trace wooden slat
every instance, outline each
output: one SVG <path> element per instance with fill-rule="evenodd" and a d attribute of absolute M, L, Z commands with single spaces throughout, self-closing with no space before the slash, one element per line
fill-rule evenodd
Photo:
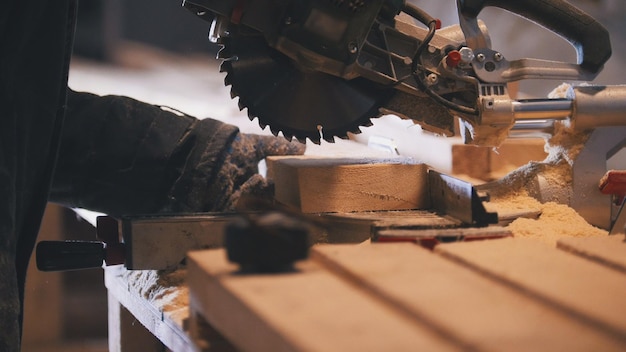
<path fill-rule="evenodd" d="M 328 159 L 284 158 L 273 161 L 271 173 L 275 183 L 275 197 L 277 201 L 294 207 L 306 213 L 343 212 L 378 210 L 428 209 L 427 166 L 423 164 L 386 163 L 360 160 L 342 159 Z"/>
<path fill-rule="evenodd" d="M 150 331 L 142 324 L 137 322 L 137 318 L 122 304 L 115 297 L 112 292 L 108 292 L 108 347 L 110 352 L 127 352 L 140 350 L 148 352 L 162 351 L 164 348 L 162 342 L 157 339 L 154 334 Z"/>
<path fill-rule="evenodd" d="M 200 314 L 237 347 L 244 351 L 292 351 L 296 350 L 317 351 L 434 351 L 459 350 L 455 347 L 419 324 L 395 312 L 366 293 L 352 286 L 311 261 L 298 263 L 294 272 L 279 274 L 253 275 L 239 273 L 234 265 L 227 262 L 225 253 L 222 249 L 190 252 L 188 259 L 188 281 L 190 292 L 190 305 L 192 314 Z"/>
<path fill-rule="evenodd" d="M 585 325 L 524 295 L 514 291 L 466 268 L 415 245 L 404 244 L 338 245 L 321 245 L 313 247 L 313 257 L 344 277 L 416 320 L 421 321 L 466 349 L 520 351 L 556 351 L 623 350 L 626 346 L 624 342 L 589 328 Z"/>
<path fill-rule="evenodd" d="M 183 326 L 183 322 L 188 316 L 188 309 L 163 312 L 160 307 L 155 306 L 139 293 L 129 290 L 129 282 L 123 279 L 122 274 L 126 269 L 121 266 L 112 266 L 105 269 L 105 284 L 108 291 L 110 304 L 116 305 L 119 304 L 129 311 L 136 320 L 159 341 L 170 349 L 176 351 L 195 351 L 194 344 L 191 339 L 187 334 Z M 109 335 L 114 334 L 119 338 L 121 332 L 115 330 L 124 327 L 124 322 L 119 322 L 120 317 L 116 310 L 113 310 L 113 315 L 109 312 Z M 151 350 L 148 346 L 144 346 L 146 352 Z M 119 350 L 114 346 L 109 347 L 113 350 Z M 114 342 L 110 338 L 110 342 Z"/>
<path fill-rule="evenodd" d="M 557 243 L 557 247 L 564 250 L 596 262 L 619 271 L 626 273 L 626 242 L 623 235 L 613 235 L 615 236 L 597 237 L 586 237 L 582 238 L 572 237 L 567 237 L 560 239 Z"/>
<path fill-rule="evenodd" d="M 444 255 L 490 277 L 568 314 L 591 327 L 601 330 L 608 335 L 626 342 L 626 281 L 622 273 L 601 266 L 587 260 L 529 239 L 503 239 L 488 241 L 439 245 L 435 250 Z"/>
<path fill-rule="evenodd" d="M 321 243 L 353 243 L 362 242 L 369 239 L 380 230 L 391 228 L 413 229 L 446 228 L 458 227 L 461 222 L 450 217 L 441 216 L 431 211 L 421 210 L 407 210 L 405 211 L 353 212 L 347 213 L 331 213 L 323 214 L 321 218 L 327 226 L 323 231 L 325 236 L 317 236 L 325 239 Z"/>

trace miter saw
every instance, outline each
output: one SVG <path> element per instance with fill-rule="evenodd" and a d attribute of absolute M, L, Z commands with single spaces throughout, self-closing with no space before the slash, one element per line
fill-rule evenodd
<path fill-rule="evenodd" d="M 457 0 L 460 25 L 440 29 L 440 22 L 420 9 L 402 0 L 184 0 L 184 6 L 211 23 L 209 38 L 223 47 L 217 56 L 223 60 L 221 69 L 227 73 L 225 83 L 231 86 L 232 97 L 238 96 L 241 109 L 247 108 L 251 119 L 257 118 L 261 127 L 269 126 L 273 133 L 319 143 L 322 138 L 330 142 L 336 137 L 345 138 L 349 132 L 358 133 L 361 126 L 371 125 L 370 119 L 385 114 L 394 114 L 414 121 L 428 131 L 448 136 L 454 134 L 455 118 L 460 118 L 465 143 L 486 146 L 498 146 L 512 130 L 545 129 L 547 120 L 570 118 L 582 128 L 626 124 L 624 114 L 626 87 L 603 87 L 592 92 L 580 92 L 583 99 L 551 99 L 513 100 L 509 97 L 507 83 L 524 79 L 553 79 L 567 81 L 592 81 L 612 54 L 608 31 L 588 15 L 563 0 Z M 525 58 L 510 61 L 491 46 L 487 28 L 476 18 L 485 6 L 495 6 L 525 17 L 555 32 L 570 42 L 577 50 L 578 64 Z"/>
<path fill-rule="evenodd" d="M 593 81 L 612 54 L 608 30 L 590 16 L 563 0 L 457 0 L 459 24 L 441 29 L 439 21 L 415 6 L 402 0 L 184 0 L 182 5 L 211 23 L 209 38 L 222 46 L 219 56 L 233 97 L 239 97 L 240 108 L 246 108 L 251 119 L 257 118 L 261 127 L 268 126 L 275 135 L 281 132 L 287 138 L 318 143 L 323 139 L 332 143 L 335 137 L 346 138 L 349 133 L 360 133 L 360 127 L 372 125 L 370 119 L 386 114 L 393 114 L 413 121 L 427 131 L 451 137 L 457 130 L 466 144 L 497 147 L 509 136 L 534 136 L 552 133 L 555 121 L 563 120 L 575 130 L 595 130 L 583 154 L 585 160 L 575 164 L 574 199 L 569 203 L 593 225 L 609 228 L 605 215 L 611 204 L 596 188 L 606 169 L 606 160 L 626 143 L 626 86 L 573 86 L 563 98 L 514 100 L 508 94 L 508 83 L 529 79 L 544 79 L 581 82 Z M 526 18 L 560 35 L 576 49 L 578 62 L 572 63 L 526 58 L 511 60 L 492 47 L 487 28 L 477 17 L 486 6 L 498 7 Z M 458 117 L 460 128 L 454 128 Z"/>

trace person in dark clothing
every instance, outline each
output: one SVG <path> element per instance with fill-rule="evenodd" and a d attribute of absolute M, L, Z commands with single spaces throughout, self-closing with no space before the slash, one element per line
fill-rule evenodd
<path fill-rule="evenodd" d="M 198 119 L 173 113 L 126 97 L 114 96 L 103 97 L 68 90 L 67 82 L 77 4 L 77 0 L 0 1 L 0 297 L 0 351 L 19 351 L 26 270 L 36 239 L 45 205 L 50 201 L 73 207 L 80 207 L 116 215 L 145 213 L 219 211 L 232 208 L 240 194 L 265 189 L 267 183 L 257 172 L 257 162 L 267 155 L 302 154 L 305 146 L 279 138 L 241 134 L 236 127 L 211 119 Z"/>

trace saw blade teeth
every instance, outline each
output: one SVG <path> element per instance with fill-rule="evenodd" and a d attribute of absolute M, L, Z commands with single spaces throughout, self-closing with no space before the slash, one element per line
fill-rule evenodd
<path fill-rule="evenodd" d="M 230 74 L 232 70 L 232 65 L 230 61 L 222 61 L 219 67 L 219 72 L 222 73 L 227 72 L 225 73 Z"/>
<path fill-rule="evenodd" d="M 227 59 L 233 56 L 232 55 L 232 54 L 227 46 L 222 46 L 218 51 L 216 57 L 218 59 L 226 60 Z"/>
<path fill-rule="evenodd" d="M 349 140 L 350 138 L 350 134 L 357 134 L 361 132 L 359 131 L 358 133 L 350 132 L 347 133 L 347 134 L 339 136 L 335 136 L 343 140 Z"/>
<path fill-rule="evenodd" d="M 339 137 L 343 139 L 345 139 L 346 136 L 347 138 L 349 134 L 360 134 L 361 132 L 360 126 L 355 126 L 355 127 L 347 131 L 342 135 L 336 135 Z"/>
<path fill-rule="evenodd" d="M 301 143 L 321 144 L 323 140 L 329 143 L 335 143 L 335 136 L 345 139 L 350 132 L 361 133 L 359 126 L 372 126 L 370 118 L 380 112 L 379 108 L 388 98 L 385 94 L 381 94 L 369 84 L 363 84 L 355 81 L 348 84 L 314 73 L 300 72 L 297 67 L 286 64 L 275 51 L 267 45 L 265 37 L 261 33 L 237 27 L 233 28 L 230 36 L 219 41 L 222 47 L 216 56 L 221 59 L 220 72 L 225 72 L 224 84 L 230 87 L 231 99 L 237 98 L 239 110 L 247 109 L 247 115 L 251 122 L 256 118 L 259 126 L 264 131 L 267 127 L 275 137 L 280 134 L 289 140 L 297 139 Z M 302 121 L 306 116 L 294 116 L 293 109 L 288 108 L 291 103 L 283 101 L 288 97 L 311 97 L 311 90 L 319 89 L 317 93 L 321 95 L 320 101 L 331 93 L 329 87 L 339 87 L 337 91 L 343 92 L 356 103 L 366 99 L 363 108 L 353 109 L 332 108 L 330 115 L 338 117 L 336 119 L 325 116 L 319 122 L 328 124 L 326 134 L 303 126 Z M 328 115 L 328 109 L 318 108 L 314 103 L 309 103 L 305 101 L 300 109 L 314 116 L 317 112 Z M 284 103 L 286 108 L 280 107 Z"/>
<path fill-rule="evenodd" d="M 277 136 L 280 131 L 279 129 L 275 128 L 274 128 L 271 126 L 269 126 L 270 130 L 273 135 Z"/>
<path fill-rule="evenodd" d="M 216 59 L 225 61 L 229 61 L 227 60 L 230 56 L 226 53 L 223 51 L 225 50 L 219 50 L 217 54 Z"/>

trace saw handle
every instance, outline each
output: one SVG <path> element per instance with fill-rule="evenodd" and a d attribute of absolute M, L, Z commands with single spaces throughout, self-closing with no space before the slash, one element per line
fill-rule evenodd
<path fill-rule="evenodd" d="M 36 255 L 37 268 L 41 271 L 60 271 L 96 268 L 102 267 L 106 256 L 105 248 L 103 242 L 95 241 L 41 241 L 37 244 Z"/>
<path fill-rule="evenodd" d="M 457 0 L 460 12 L 465 16 L 475 19 L 484 7 L 497 7 L 519 15 L 532 21 L 558 34 L 571 43 L 578 53 L 578 63 L 582 69 L 595 73 L 599 72 L 612 53 L 609 33 L 602 25 L 589 15 L 565 1 L 561 0 Z"/>

